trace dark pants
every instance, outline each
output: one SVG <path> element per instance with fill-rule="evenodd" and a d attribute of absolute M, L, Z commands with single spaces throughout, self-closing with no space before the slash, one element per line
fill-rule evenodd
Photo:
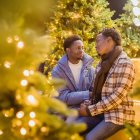
<path fill-rule="evenodd" d="M 104 140 L 109 137 L 111 136 L 121 129 L 125 128 L 124 127 L 123 125 L 117 125 L 113 123 L 109 122 L 105 122 L 103 115 L 96 115 L 98 116 L 90 117 L 79 117 L 76 122 L 82 122 L 86 123 L 87 127 L 87 130 L 82 133 L 81 134 L 81 135 L 85 135 L 85 140 Z"/>

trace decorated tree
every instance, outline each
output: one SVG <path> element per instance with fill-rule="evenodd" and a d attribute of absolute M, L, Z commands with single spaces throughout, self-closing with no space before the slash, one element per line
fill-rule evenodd
<path fill-rule="evenodd" d="M 128 0 L 128 1 L 124 8 L 125 12 L 121 15 L 121 18 L 116 20 L 116 23 L 118 27 L 118 31 L 119 30 L 122 37 L 122 44 L 124 49 L 131 58 L 134 57 L 140 57 L 140 28 L 140 1 L 136 0 Z M 140 72 L 139 74 L 140 66 L 139 68 L 140 63 L 140 59 L 138 58 L 132 59 L 136 70 L 135 83 L 131 95 L 134 99 L 139 100 L 140 98 L 139 94 L 140 92 Z M 139 140 L 140 138 L 140 124 L 138 121 L 134 126 L 126 125 L 127 129 L 127 134 L 129 135 L 130 139 L 135 140 Z M 138 102 L 136 106 L 136 107 L 138 106 L 139 108 L 140 103 Z M 136 112 L 136 115 L 138 115 L 138 112 Z"/>
<path fill-rule="evenodd" d="M 111 27 L 115 26 L 114 22 L 111 18 L 113 14 L 107 6 L 108 6 L 108 2 L 105 0 L 62 0 L 64 1 L 58 0 L 57 4 L 52 8 L 52 14 L 48 20 L 46 20 L 46 32 L 49 34 L 54 38 L 54 42 L 51 48 L 52 48 L 51 55 L 52 56 L 46 57 L 46 62 L 41 66 L 46 65 L 51 67 L 48 71 L 47 67 L 44 72 L 49 71 L 51 70 L 58 60 L 64 54 L 63 47 L 63 42 L 65 38 L 73 34 L 77 34 L 81 36 L 83 40 L 84 44 L 84 48 L 87 53 L 95 58 L 96 58 L 97 55 L 94 46 L 95 46 L 95 42 L 96 36 L 103 28 L 107 27 Z"/>
<path fill-rule="evenodd" d="M 53 97 L 53 96 L 58 93 L 54 90 L 54 86 L 58 86 L 62 84 L 62 81 L 52 81 L 50 77 L 47 77 L 36 71 L 37 66 L 49 53 L 50 38 L 43 35 L 43 28 L 40 28 L 47 14 L 46 11 L 51 5 L 50 1 L 42 0 L 25 0 L 21 1 L 15 0 L 12 1 L 8 0 L 0 1 L 0 56 L 0 122 L 0 140 L 26 140 L 24 139 L 31 140 L 79 140 L 83 139 L 77 133 L 84 129 L 85 125 L 81 124 L 69 124 L 65 123 L 61 116 L 63 115 L 67 116 L 71 115 L 75 115 L 78 113 L 74 110 L 71 110 L 66 107 L 67 106 Z"/>
<path fill-rule="evenodd" d="M 125 5 L 124 10 L 125 11 L 121 16 L 121 18 L 117 19 L 116 22 L 118 28 L 117 29 L 119 30 L 122 37 L 122 45 L 126 52 L 130 57 L 139 57 L 140 55 L 140 28 L 139 30 L 140 22 L 140 2 L 137 0 L 128 0 L 127 4 Z"/>

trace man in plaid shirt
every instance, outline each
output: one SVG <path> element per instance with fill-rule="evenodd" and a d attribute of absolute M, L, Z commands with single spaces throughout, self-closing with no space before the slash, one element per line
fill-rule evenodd
<path fill-rule="evenodd" d="M 128 95 L 129 90 L 133 88 L 132 87 L 134 79 L 134 68 L 132 63 L 125 53 L 122 49 L 121 44 L 121 40 L 120 36 L 116 30 L 112 28 L 106 28 L 97 36 L 96 43 L 96 50 L 100 57 L 101 57 L 101 61 L 99 63 L 96 68 L 94 81 L 94 85 L 91 103 L 92 104 L 82 103 L 79 110 L 79 114 L 84 117 L 87 116 L 87 117 L 92 116 L 92 120 L 90 121 L 84 120 L 84 121 L 87 125 L 89 128 L 93 124 L 92 128 L 90 128 L 90 130 L 86 136 L 86 140 L 103 140 L 107 138 L 115 133 L 124 127 L 125 122 L 132 124 L 134 123 L 134 117 L 135 113 L 133 109 L 133 102 L 129 96 Z M 99 121 L 95 124 L 94 120 L 96 121 L 99 117 Z"/>

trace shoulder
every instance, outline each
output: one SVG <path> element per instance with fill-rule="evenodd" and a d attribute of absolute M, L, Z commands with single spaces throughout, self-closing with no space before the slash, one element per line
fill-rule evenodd
<path fill-rule="evenodd" d="M 116 61 L 116 63 L 120 64 L 118 65 L 123 65 L 127 67 L 128 66 L 132 66 L 133 68 L 133 64 L 131 60 L 127 55 L 125 52 L 122 52 Z"/>

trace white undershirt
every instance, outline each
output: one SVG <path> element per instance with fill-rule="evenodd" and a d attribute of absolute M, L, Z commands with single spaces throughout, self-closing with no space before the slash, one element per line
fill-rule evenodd
<path fill-rule="evenodd" d="M 83 64 L 84 63 L 80 60 L 78 64 L 73 64 L 69 61 L 68 60 L 68 64 L 71 70 L 75 81 L 78 86 L 79 82 L 81 70 Z"/>

